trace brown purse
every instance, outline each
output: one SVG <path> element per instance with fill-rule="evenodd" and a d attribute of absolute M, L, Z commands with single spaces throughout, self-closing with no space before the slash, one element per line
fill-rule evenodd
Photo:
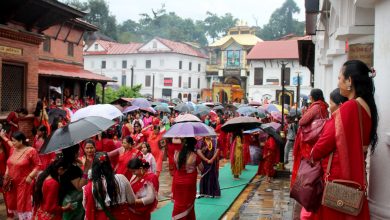
<path fill-rule="evenodd" d="M 325 182 L 325 186 L 322 201 L 322 205 L 340 212 L 354 216 L 358 216 L 361 211 L 365 195 L 366 195 L 366 184 L 362 187 L 359 183 L 352 181 L 346 180 L 336 179 L 332 181 L 327 181 L 330 174 L 330 169 L 333 157 L 333 153 L 332 153 L 329 160 L 326 173 Z M 361 111 L 361 107 L 358 102 L 359 115 L 361 135 L 361 141 L 363 147 L 363 132 Z M 365 166 L 364 163 L 364 158 L 362 158 L 363 164 L 363 170 Z M 365 170 L 363 172 L 365 175 Z M 364 178 L 364 179 L 366 183 L 366 179 Z"/>

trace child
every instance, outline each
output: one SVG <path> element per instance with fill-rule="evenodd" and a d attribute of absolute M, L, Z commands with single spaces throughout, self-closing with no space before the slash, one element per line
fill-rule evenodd
<path fill-rule="evenodd" d="M 149 144 L 147 142 L 143 142 L 141 145 L 141 152 L 143 153 L 143 157 L 150 165 L 149 169 L 147 170 L 150 172 L 156 174 L 156 161 L 154 157 L 151 152 L 151 148 Z"/>

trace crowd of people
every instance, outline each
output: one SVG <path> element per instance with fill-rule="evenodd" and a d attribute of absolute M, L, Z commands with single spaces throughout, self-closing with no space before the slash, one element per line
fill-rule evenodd
<path fill-rule="evenodd" d="M 267 114 L 265 119 L 253 114 L 262 124 L 279 126 L 266 126 L 249 133 L 239 129 L 234 132 L 226 132 L 222 127 L 227 120 L 240 115 L 231 111 L 218 110 L 213 114 L 202 116 L 201 121 L 215 129 L 217 137 L 164 138 L 164 134 L 174 123 L 180 112 L 153 114 L 147 111 L 138 110 L 128 113 L 122 120 L 118 119 L 113 127 L 76 145 L 48 154 L 39 154 L 44 143 L 55 130 L 71 122 L 69 114 L 57 115 L 53 118 L 49 118 L 50 110 L 70 108 L 76 110 L 82 107 L 77 98 L 69 97 L 63 105 L 56 102 L 50 105 L 43 100 L 38 102 L 34 116 L 34 140 L 29 144 L 26 137 L 19 129 L 19 119 L 27 115 L 26 109 L 19 109 L 9 114 L 7 121 L 10 128 L 6 131 L 0 128 L 0 171 L 8 219 L 70 219 L 149 219 L 157 206 L 159 191 L 159 178 L 163 169 L 163 160 L 167 155 L 169 172 L 172 177 L 172 200 L 174 204 L 172 219 L 196 219 L 194 205 L 197 194 L 204 197 L 217 198 L 222 196 L 219 181 L 219 164 L 221 159 L 230 160 L 231 165 L 232 179 L 239 179 L 247 164 L 258 165 L 258 174 L 265 177 L 264 182 L 272 182 L 277 164 L 289 164 L 289 152 L 292 151 L 293 159 L 291 186 L 295 182 L 301 159 L 305 158 L 314 161 L 321 161 L 325 174 L 329 155 L 333 152 L 332 168 L 325 178 L 334 179 L 351 179 L 366 187 L 364 168 L 364 162 L 351 158 L 366 158 L 369 144 L 373 153 L 377 140 L 376 132 L 378 120 L 374 97 L 374 87 L 369 69 L 361 61 L 348 61 L 342 67 L 339 78 L 339 87 L 330 94 L 330 104 L 326 104 L 323 92 L 319 89 L 312 89 L 310 96 L 311 105 L 306 109 L 302 109 L 302 115 Z M 315 212 L 310 212 L 302 208 L 301 219 L 344 219 L 344 214 L 324 206 Z M 304 129 L 318 118 L 327 119 L 321 134 L 308 142 Z M 357 105 L 363 106 L 363 146 L 356 137 L 360 135 Z M 366 197 L 362 211 L 355 219 L 369 219 L 369 212 Z M 198 175 L 200 173 L 199 192 L 197 192 Z"/>

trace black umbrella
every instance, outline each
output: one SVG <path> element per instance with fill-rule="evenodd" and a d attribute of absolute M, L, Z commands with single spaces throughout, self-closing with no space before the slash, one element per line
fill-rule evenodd
<path fill-rule="evenodd" d="M 257 119 L 254 117 L 248 117 L 243 116 L 239 117 L 233 118 L 227 121 L 221 128 L 223 131 L 227 132 L 231 132 L 243 130 L 248 130 L 253 129 L 260 126 L 261 124 L 261 122 Z"/>
<path fill-rule="evenodd" d="M 181 112 L 189 112 L 194 111 L 194 108 L 189 105 L 188 105 L 184 103 L 182 103 L 178 104 L 175 108 L 174 106 L 174 110 Z"/>
<path fill-rule="evenodd" d="M 54 119 L 61 116 L 61 117 L 65 118 L 67 114 L 66 111 L 58 108 L 52 108 L 54 109 L 50 109 L 48 113 L 49 120 L 49 124 L 52 124 Z"/>
<path fill-rule="evenodd" d="M 261 129 L 266 133 L 274 138 L 276 142 L 279 146 L 284 146 L 284 142 L 282 137 L 281 137 L 280 133 L 277 132 L 274 127 L 271 127 L 273 126 L 268 124 L 265 124 L 261 125 L 260 129 Z"/>
<path fill-rule="evenodd" d="M 64 127 L 57 129 L 45 142 L 40 151 L 41 154 L 45 154 L 49 153 L 66 148 L 70 147 L 81 142 L 106 130 L 116 123 L 111 120 L 102 117 L 94 116 L 90 116 L 71 123 Z"/>
<path fill-rule="evenodd" d="M 225 108 L 223 106 L 219 105 L 216 106 L 211 109 L 216 110 L 222 110 Z"/>

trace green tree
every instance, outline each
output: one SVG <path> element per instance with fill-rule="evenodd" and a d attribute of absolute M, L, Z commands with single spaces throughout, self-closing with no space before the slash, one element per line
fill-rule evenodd
<path fill-rule="evenodd" d="M 303 35 L 304 27 L 304 23 L 297 20 L 293 18 L 293 15 L 300 12 L 300 10 L 294 0 L 286 0 L 281 7 L 275 10 L 272 14 L 268 23 L 261 28 L 258 28 L 257 35 L 264 40 L 274 40 L 289 34 Z"/>
<path fill-rule="evenodd" d="M 221 36 L 221 34 L 226 34 L 226 32 L 230 29 L 228 28 L 234 27 L 238 20 L 239 19 L 232 17 L 234 16 L 230 13 L 226 13 L 226 14 L 222 16 L 219 16 L 216 14 L 208 11 L 206 12 L 207 16 L 204 21 L 204 29 L 206 33 L 213 41 L 217 38 Z"/>
<path fill-rule="evenodd" d="M 141 85 L 137 85 L 133 87 L 122 86 L 117 90 L 116 90 L 109 86 L 105 87 L 104 102 L 105 103 L 110 103 L 115 100 L 122 97 L 130 98 L 141 97 L 141 95 L 139 92 L 142 86 Z M 102 100 L 102 88 L 101 84 L 98 84 L 96 87 L 96 95 L 99 96 L 99 99 Z"/>
<path fill-rule="evenodd" d="M 100 32 L 117 41 L 117 24 L 115 16 L 110 14 L 109 7 L 108 3 L 104 0 L 89 0 L 83 3 L 78 0 L 67 0 L 65 3 L 74 7 L 82 11 L 89 11 L 89 13 L 83 18 L 87 21 L 97 26 L 100 30 Z"/>

